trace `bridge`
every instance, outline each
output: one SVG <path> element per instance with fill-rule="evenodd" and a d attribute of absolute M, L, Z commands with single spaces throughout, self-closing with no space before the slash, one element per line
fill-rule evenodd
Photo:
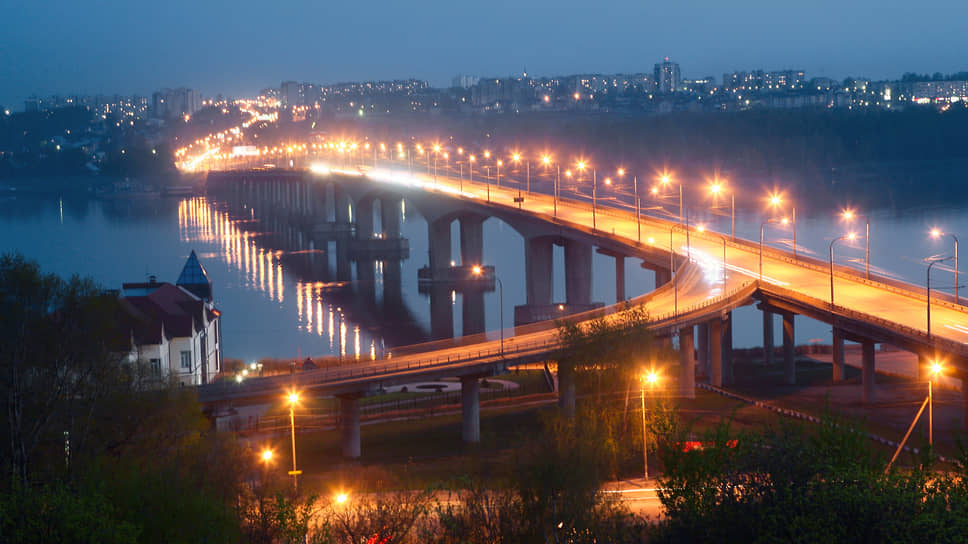
<path fill-rule="evenodd" d="M 657 337 L 679 337 L 679 385 L 681 396 L 694 396 L 696 375 L 718 387 L 732 382 L 731 347 L 732 309 L 752 304 L 762 311 L 765 354 L 772 359 L 775 321 L 779 315 L 783 333 L 782 363 L 786 382 L 794 384 L 794 315 L 802 315 L 830 324 L 833 330 L 833 380 L 844 379 L 844 340 L 861 343 L 863 356 L 861 385 L 865 403 L 875 402 L 875 343 L 888 343 L 917 354 L 923 369 L 932 360 L 944 361 L 947 373 L 963 379 L 968 368 L 968 312 L 952 297 L 889 278 L 865 274 L 851 268 L 629 210 L 560 196 L 557 191 L 539 192 L 486 180 L 430 174 L 410 172 L 391 161 L 363 166 L 316 165 L 302 169 L 245 169 L 209 172 L 208 191 L 240 209 L 283 209 L 300 229 L 300 248 L 336 239 L 355 260 L 360 278 L 371 274 L 375 259 L 390 254 L 390 261 L 404 257 L 408 244 L 400 235 L 400 212 L 405 201 L 417 207 L 428 223 L 430 265 L 420 274 L 431 293 L 431 323 L 438 338 L 452 337 L 451 303 L 434 305 L 435 296 L 457 288 L 473 294 L 493 287 L 493 276 L 473 273 L 483 266 L 483 220 L 496 216 L 519 232 L 525 239 L 527 304 L 515 308 L 515 328 L 502 331 L 483 331 L 483 298 L 465 297 L 464 336 L 391 351 L 384 358 L 287 376 L 252 379 L 243 384 L 212 384 L 201 387 L 200 400 L 209 405 L 246 399 L 277 398 L 281 390 L 293 387 L 339 397 L 344 456 L 360 456 L 359 398 L 389 386 L 442 377 L 458 377 L 462 380 L 463 439 L 479 441 L 479 380 L 517 365 L 553 359 L 559 346 L 554 319 L 588 320 L 623 311 L 624 303 L 606 307 L 591 300 L 592 250 L 616 258 L 616 300 L 625 301 L 624 259 L 633 258 L 655 272 L 656 290 L 629 300 L 645 306 Z M 566 301 L 552 301 L 553 245 L 565 246 Z M 572 370 L 565 367 L 559 369 L 559 404 L 565 413 L 573 413 L 575 398 Z M 451 264 L 451 224 L 458 220 L 460 229 L 460 266 Z"/>

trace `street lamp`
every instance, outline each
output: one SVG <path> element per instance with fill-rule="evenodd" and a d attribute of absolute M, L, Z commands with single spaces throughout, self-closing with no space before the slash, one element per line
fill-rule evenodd
<path fill-rule="evenodd" d="M 797 256 L 797 244 L 796 229 L 797 221 L 796 206 L 791 206 L 792 216 L 792 246 L 794 257 L 795 259 Z M 769 201 L 775 212 L 777 210 L 782 201 L 782 197 L 776 193 L 770 195 Z"/>
<path fill-rule="evenodd" d="M 288 400 L 290 407 L 291 438 L 292 448 L 292 454 L 293 468 L 289 473 L 289 475 L 293 476 L 294 490 L 298 492 L 298 476 L 303 472 L 297 470 L 296 457 L 295 437 L 294 416 L 294 409 L 299 399 L 299 396 L 297 392 L 293 391 L 288 394 Z"/>
<path fill-rule="evenodd" d="M 560 164 L 556 164 L 556 176 L 554 180 L 553 195 L 553 203 L 554 217 L 557 217 L 557 210 L 558 188 L 560 181 Z M 544 155 L 541 160 L 542 164 L 547 168 L 551 163 L 551 157 L 548 155 Z"/>
<path fill-rule="evenodd" d="M 731 225 L 730 236 L 735 238 L 735 191 L 730 190 L 731 206 Z M 710 190 L 715 200 L 724 189 L 724 184 L 717 179 L 710 185 Z"/>
<path fill-rule="evenodd" d="M 495 272 L 494 278 L 497 283 L 499 290 L 499 309 L 500 331 L 500 352 L 503 358 L 504 352 L 504 332 L 503 309 L 503 284 Z M 472 267 L 472 273 L 479 276 L 483 273 L 483 269 L 479 264 Z"/>
<path fill-rule="evenodd" d="M 932 259 L 929 263 L 927 270 L 926 287 L 926 298 L 927 306 L 926 310 L 927 328 L 927 335 L 929 342 L 931 339 L 931 303 L 930 294 L 931 290 L 930 283 L 930 272 L 932 267 L 936 264 L 950 259 L 952 257 L 944 257 L 942 258 Z"/>
<path fill-rule="evenodd" d="M 930 375 L 928 381 L 928 396 L 923 402 L 920 408 L 904 436 L 898 446 L 892 458 L 887 465 L 885 469 L 885 475 L 889 472 L 891 467 L 903 449 L 910 435 L 921 416 L 926 406 L 928 407 L 929 417 L 929 446 L 933 446 L 933 379 L 941 375 L 943 371 L 943 365 L 936 360 L 931 364 Z"/>
<path fill-rule="evenodd" d="M 865 269 L 866 279 L 870 280 L 870 231 L 869 218 L 863 215 L 857 215 L 853 209 L 845 209 L 842 213 L 842 218 L 850 223 L 855 217 L 864 219 L 865 223 Z"/>
<path fill-rule="evenodd" d="M 788 221 L 787 222 L 786 218 L 779 220 L 772 218 L 761 223 L 760 229 L 759 248 L 759 278 L 761 282 L 763 278 L 763 255 L 764 233 L 764 229 L 766 224 L 773 223 L 781 223 L 785 225 Z"/>
<path fill-rule="evenodd" d="M 651 391 L 658 379 L 658 375 L 653 369 L 642 377 L 641 395 L 642 415 L 643 445 L 644 479 L 648 480 L 648 458 L 646 414 L 645 393 L 645 388 L 647 384 Z"/>
<path fill-rule="evenodd" d="M 681 182 L 677 182 L 679 191 L 679 207 L 680 209 L 679 220 L 680 226 L 684 221 L 684 210 L 683 191 L 683 187 Z M 667 186 L 672 182 L 671 176 L 667 173 L 663 173 L 660 177 L 660 183 L 665 186 Z M 658 192 L 655 189 L 654 192 Z"/>
<path fill-rule="evenodd" d="M 959 296 L 958 291 L 959 287 L 958 256 L 958 246 L 959 244 L 958 239 L 955 234 L 943 232 L 936 228 L 931 230 L 931 237 L 938 238 L 945 235 L 953 237 L 954 242 L 954 264 L 955 284 L 954 288 L 955 302 L 957 305 L 959 302 Z"/>
<path fill-rule="evenodd" d="M 832 308 L 834 304 L 834 287 L 833 264 L 833 247 L 836 242 L 843 239 L 852 240 L 856 239 L 856 234 L 852 232 L 850 233 L 836 238 L 831 241 L 829 248 L 830 294 L 830 303 Z"/>

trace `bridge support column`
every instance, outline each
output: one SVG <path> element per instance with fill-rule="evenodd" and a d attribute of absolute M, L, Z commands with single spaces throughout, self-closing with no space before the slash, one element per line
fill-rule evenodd
<path fill-rule="evenodd" d="M 356 210 L 356 238 L 363 240 L 372 239 L 374 234 L 374 202 L 371 200 L 366 200 L 359 203 Z"/>
<path fill-rule="evenodd" d="M 341 224 L 346 224 L 351 222 L 351 210 L 350 201 L 344 189 L 338 185 L 334 185 L 334 222 Z"/>
<path fill-rule="evenodd" d="M 342 453 L 344 458 L 351 459 L 357 459 L 361 456 L 360 423 L 360 409 L 357 395 L 339 396 L 340 404 L 340 424 Z"/>
<path fill-rule="evenodd" d="M 721 356 L 722 362 L 721 366 L 722 370 L 722 379 L 724 385 L 734 385 L 735 379 L 732 355 L 733 334 L 732 319 L 732 312 L 730 311 L 723 316 L 722 323 L 722 349 Z"/>
<path fill-rule="evenodd" d="M 381 199 L 381 218 L 383 237 L 386 239 L 396 239 L 401 237 L 401 224 L 402 206 L 403 198 L 398 198 L 385 197 Z"/>
<path fill-rule="evenodd" d="M 873 403 L 875 398 L 875 360 L 874 343 L 871 339 L 862 341 L 862 373 L 863 403 L 868 404 Z"/>
<path fill-rule="evenodd" d="M 558 363 L 558 403 L 559 409 L 562 415 L 568 418 L 573 418 L 575 414 L 576 404 L 576 396 L 575 375 L 573 365 L 566 363 Z"/>
<path fill-rule="evenodd" d="M 565 261 L 566 299 L 568 304 L 586 305 L 591 303 L 592 273 L 592 246 L 586 243 L 570 240 L 565 245 Z"/>
<path fill-rule="evenodd" d="M 783 321 L 783 337 L 784 359 L 784 380 L 787 385 L 796 385 L 795 348 L 794 323 L 795 314 L 790 314 L 784 313 L 782 317 Z"/>
<path fill-rule="evenodd" d="M 439 219 L 429 223 L 429 267 L 433 276 L 440 270 L 445 269 L 450 267 L 451 255 L 451 234 L 450 221 L 446 219 Z"/>
<path fill-rule="evenodd" d="M 361 259 L 356 262 L 357 272 L 357 280 L 356 284 L 358 287 L 359 293 L 364 300 L 369 303 L 375 302 L 376 298 L 376 264 L 373 260 L 365 259 Z"/>
<path fill-rule="evenodd" d="M 460 228 L 460 239 L 461 261 L 461 266 L 468 266 L 483 265 L 483 224 L 484 218 L 480 216 L 472 214 L 466 214 L 461 216 L 459 220 Z"/>
<path fill-rule="evenodd" d="M 710 357 L 709 348 L 710 344 L 709 337 L 709 323 L 702 323 L 697 326 L 698 355 L 699 373 L 708 382 L 710 373 Z"/>
<path fill-rule="evenodd" d="M 526 274 L 527 294 L 526 299 L 528 305 L 548 305 L 552 303 L 553 253 L 552 241 L 548 238 L 533 238 L 526 241 L 527 250 L 526 255 Z"/>
<path fill-rule="evenodd" d="M 474 289 L 472 290 L 468 289 L 461 292 L 462 300 L 462 334 L 465 336 L 484 332 L 486 328 L 485 320 L 484 293 L 482 290 Z"/>
<path fill-rule="evenodd" d="M 709 384 L 715 387 L 722 387 L 723 383 L 723 359 L 722 355 L 723 339 L 723 323 L 721 319 L 717 318 L 710 321 L 708 325 L 709 330 L 710 362 Z"/>
<path fill-rule="evenodd" d="M 843 381 L 846 377 L 845 355 L 844 344 L 844 335 L 839 329 L 835 327 L 832 332 L 832 361 L 833 365 L 832 374 L 832 380 L 835 382 Z"/>
<path fill-rule="evenodd" d="M 480 442 L 480 406 L 479 402 L 480 382 L 477 376 L 463 376 L 461 380 L 462 414 L 462 437 L 464 442 L 471 443 L 476 443 Z"/>
<path fill-rule="evenodd" d="M 434 340 L 452 338 L 454 334 L 453 319 L 453 304 L 451 292 L 446 286 L 435 285 L 430 288 L 430 301 L 431 333 Z"/>
<path fill-rule="evenodd" d="M 619 303 L 626 300 L 625 279 L 625 257 L 622 255 L 615 255 L 615 262 L 616 286 L 616 302 Z"/>
<path fill-rule="evenodd" d="M 680 344 L 680 351 L 679 355 L 680 363 L 680 374 L 679 378 L 680 392 L 680 396 L 691 399 L 695 397 L 695 357 L 694 334 L 694 328 L 690 326 L 680 330 L 679 334 Z"/>
<path fill-rule="evenodd" d="M 400 259 L 388 259 L 383 262 L 383 300 L 385 308 L 398 308 L 403 305 L 402 290 L 402 264 Z"/>
<path fill-rule="evenodd" d="M 772 366 L 775 362 L 774 343 L 774 314 L 767 310 L 762 310 L 763 330 L 763 339 L 764 361 L 766 365 Z"/>

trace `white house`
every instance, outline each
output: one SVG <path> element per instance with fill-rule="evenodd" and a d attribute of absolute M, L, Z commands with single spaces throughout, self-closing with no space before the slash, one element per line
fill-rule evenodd
<path fill-rule="evenodd" d="M 159 377 L 173 377 L 183 385 L 197 385 L 210 382 L 222 369 L 220 313 L 211 301 L 211 284 L 204 269 L 193 250 L 176 284 L 158 283 L 153 276 L 148 283 L 125 283 L 122 287 L 122 304 L 127 318 L 125 322 L 132 340 L 132 349 L 128 359 L 145 363 Z"/>

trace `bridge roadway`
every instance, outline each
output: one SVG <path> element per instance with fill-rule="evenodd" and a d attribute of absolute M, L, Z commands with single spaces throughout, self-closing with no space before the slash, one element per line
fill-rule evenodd
<path fill-rule="evenodd" d="M 600 239 L 611 248 L 626 247 L 629 256 L 657 251 L 670 255 L 670 268 L 680 267 L 672 280 L 648 294 L 631 300 L 645 305 L 653 328 L 659 336 L 680 335 L 680 344 L 694 347 L 697 325 L 702 372 L 714 386 L 729 382 L 729 315 L 736 307 L 756 303 L 769 319 L 764 319 L 764 346 L 772 347 L 772 313 L 783 316 L 784 362 L 788 379 L 793 380 L 793 315 L 800 314 L 831 324 L 834 331 L 834 380 L 844 377 L 843 340 L 862 342 L 864 355 L 862 378 L 865 402 L 874 401 L 874 343 L 889 343 L 918 354 L 925 363 L 936 358 L 945 362 L 946 373 L 963 379 L 968 365 L 968 311 L 943 294 L 931 293 L 931 336 L 927 331 L 928 300 L 922 287 L 872 275 L 870 281 L 854 269 L 834 265 L 832 276 L 827 262 L 750 242 L 644 215 L 637 221 L 635 212 L 571 199 L 556 199 L 547 194 L 523 193 L 524 202 L 515 202 L 519 188 L 404 172 L 383 166 L 369 169 L 314 168 L 315 175 L 342 177 L 345 183 L 385 183 L 401 193 L 431 192 L 500 211 L 522 213 Z M 559 343 L 553 321 L 505 330 L 502 355 L 499 331 L 428 344 L 407 350 L 399 348 L 386 359 L 354 363 L 349 367 L 316 370 L 288 376 L 250 379 L 244 384 L 212 384 L 200 388 L 200 401 L 209 405 L 259 398 L 276 398 L 286 389 L 310 390 L 341 398 L 343 450 L 347 457 L 359 457 L 359 397 L 388 386 L 444 377 L 461 377 L 464 386 L 464 440 L 479 441 L 478 378 L 506 371 L 509 366 L 552 359 Z M 683 395 L 692 395 L 695 371 L 695 350 L 680 350 L 680 386 Z M 569 373 L 559 371 L 559 403 L 569 412 L 574 402 L 574 387 Z M 619 311 L 620 305 L 568 317 L 580 321 Z M 830 299 L 832 278 L 834 286 L 834 305 Z"/>

